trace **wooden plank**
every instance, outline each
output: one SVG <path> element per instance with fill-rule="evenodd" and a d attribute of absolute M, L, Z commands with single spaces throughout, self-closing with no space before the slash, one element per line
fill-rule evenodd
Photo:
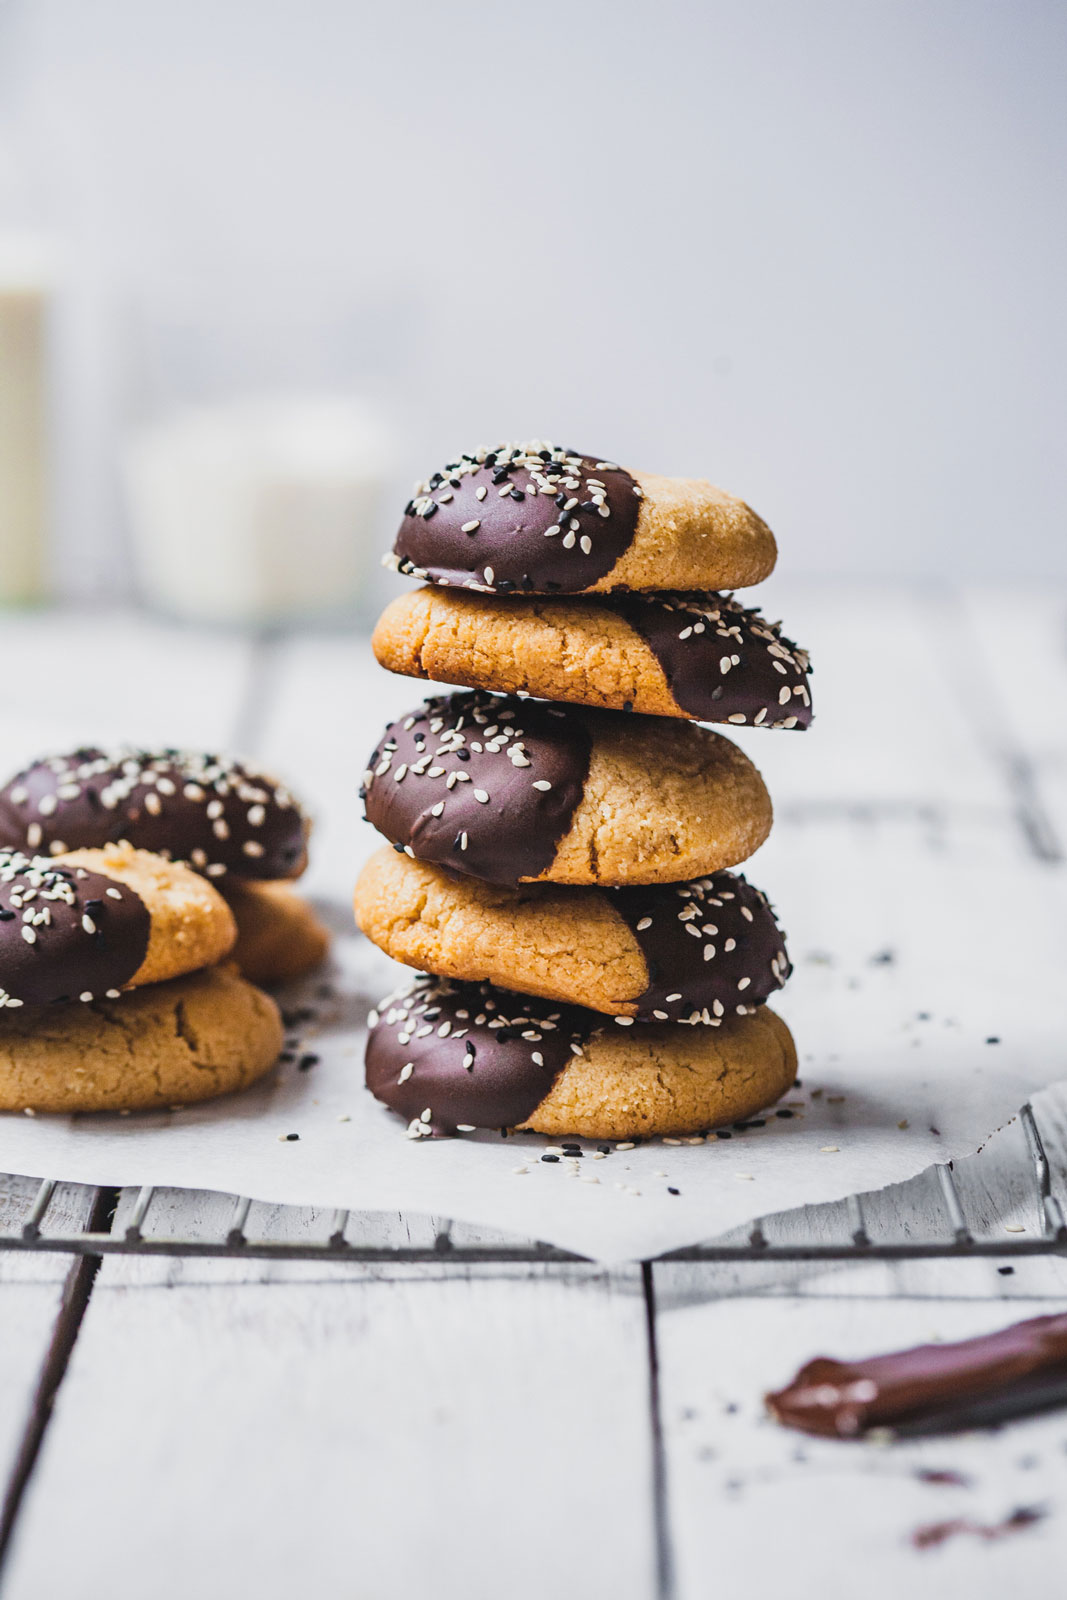
<path fill-rule="evenodd" d="M 542 1596 L 549 1572 L 577 1588 L 645 1600 L 654 1588 L 646 1324 L 640 1274 L 542 1268 L 368 1270 L 260 1263 L 141 1260 L 105 1261 L 16 1534 L 5 1592 L 8 1600 L 58 1594 L 183 1600 L 211 1574 L 210 1592 L 275 1596 L 352 1593 L 407 1600 L 413 1594 Z"/>
<path fill-rule="evenodd" d="M 812 1440 L 777 1427 L 763 1415 L 762 1394 L 786 1381 L 801 1363 L 819 1353 L 858 1355 L 925 1341 L 964 1337 L 1061 1306 L 1065 1276 L 1061 1265 L 1059 1294 L 1029 1299 L 985 1264 L 963 1263 L 940 1268 L 927 1296 L 913 1298 L 912 1268 L 834 1269 L 799 1286 L 739 1281 L 738 1271 L 717 1282 L 706 1269 L 660 1266 L 655 1269 L 660 1398 L 677 1600 L 705 1596 L 713 1579 L 719 1594 L 770 1600 L 788 1587 L 838 1600 L 853 1600 L 858 1591 L 874 1600 L 1030 1592 L 1042 1595 L 1067 1552 L 1067 1432 L 1062 1411 L 991 1433 L 885 1446 Z M 962 1533 L 935 1550 L 919 1550 L 912 1541 L 918 1529 L 959 1517 L 994 1526 L 1020 1506 L 1046 1507 L 1050 1515 L 1031 1529 L 993 1543 Z M 931 1481 L 922 1474 L 947 1471 L 961 1476 L 958 1487 Z"/>
<path fill-rule="evenodd" d="M 64 1332 L 62 1321 L 65 1302 L 73 1288 L 80 1268 L 77 1259 L 61 1253 L 0 1253 L 0 1319 L 4 1360 L 0 1361 L 0 1497 L 7 1511 L 20 1479 L 20 1468 L 35 1439 L 40 1418 L 40 1395 L 54 1341 Z M 78 1232 L 88 1225 L 95 1191 L 78 1185 L 58 1185 L 41 1226 L 44 1234 Z M 20 1177 L 0 1177 L 0 1234 L 19 1233 L 29 1214 L 39 1187 L 38 1180 Z"/>
<path fill-rule="evenodd" d="M 1053 583 L 969 588 L 962 597 L 962 616 L 979 653 L 995 709 L 991 731 L 1001 759 L 1012 775 L 1020 805 L 1029 805 L 1036 818 L 1035 845 L 1053 859 L 1067 850 L 1067 584 Z"/>

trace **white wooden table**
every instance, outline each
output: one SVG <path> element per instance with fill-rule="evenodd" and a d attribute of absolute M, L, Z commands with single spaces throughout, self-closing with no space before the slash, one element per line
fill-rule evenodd
<path fill-rule="evenodd" d="M 765 1422 L 760 1398 L 815 1352 L 854 1353 L 977 1331 L 1067 1303 L 1067 1261 L 1053 1253 L 1010 1262 L 973 1257 L 890 1263 L 664 1262 L 620 1270 L 544 1259 L 520 1241 L 514 1261 L 464 1260 L 464 1247 L 502 1241 L 438 1218 L 383 1216 L 351 1219 L 349 1234 L 382 1247 L 452 1245 L 429 1261 L 323 1262 L 131 1255 L 0 1254 L 0 1467 L 7 1485 L 7 1600 L 173 1600 L 213 1596 L 530 1597 L 561 1590 L 627 1599 L 817 1595 L 826 1599 L 1058 1593 L 1067 1545 L 1067 1414 L 1053 1414 L 986 1435 L 885 1447 L 813 1443 Z M 828 852 L 846 830 L 916 874 L 933 851 L 985 863 L 998 884 L 1025 858 L 1045 863 L 1050 894 L 1062 894 L 1061 842 L 1067 839 L 1067 594 L 1051 591 L 965 593 L 771 585 L 769 605 L 815 653 L 818 721 L 810 737 L 750 740 L 795 847 Z M 5 617 L 0 634 L 0 733 L 13 751 L 54 732 L 236 746 L 277 764 L 323 803 L 309 888 L 338 892 L 372 844 L 355 822 L 357 777 L 378 726 L 419 691 L 370 672 L 365 639 L 309 636 L 256 641 L 184 632 L 132 616 Z M 1023 1132 L 1015 1122 L 956 1173 L 967 1222 L 979 1235 L 1039 1229 Z M 872 1238 L 951 1237 L 939 1183 L 930 1174 L 864 1202 Z M 225 1238 L 233 1201 L 167 1190 L 154 1196 L 147 1232 L 203 1239 Z M 138 1198 L 124 1191 L 112 1223 L 92 1191 L 61 1185 L 48 1210 L 46 1232 L 109 1226 L 122 1238 Z M 843 1203 L 770 1220 L 765 1234 L 777 1243 L 846 1239 L 854 1217 Z M 331 1216 L 254 1205 L 248 1235 L 300 1242 L 328 1236 Z M 1031 1527 L 994 1540 L 961 1530 L 920 1551 L 914 1530 L 959 1519 L 990 1528 L 1020 1506 L 1043 1512 Z M 1041 1117 L 1057 1196 L 1067 1167 L 1067 1093 Z M 20 1225 L 37 1187 L 31 1178 L 0 1179 L 0 1235 Z M 1035 1000 L 1035 1025 L 1048 1029 L 1056 963 L 1042 952 L 1050 992 Z"/>

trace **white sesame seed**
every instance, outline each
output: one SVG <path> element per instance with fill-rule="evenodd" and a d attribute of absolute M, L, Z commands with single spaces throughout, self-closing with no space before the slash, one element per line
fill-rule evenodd
<path fill-rule="evenodd" d="M 119 890 L 112 888 L 108 888 L 105 892 L 106 896 L 114 899 L 121 900 L 122 896 Z"/>
<path fill-rule="evenodd" d="M 484 579 L 487 584 L 493 584 L 495 576 L 493 568 L 487 566 L 484 570 Z"/>
<path fill-rule="evenodd" d="M 532 787 L 540 791 L 545 792 L 550 791 L 552 787 L 551 781 L 542 779 L 533 781 Z"/>
<path fill-rule="evenodd" d="M 22 938 L 29 944 L 35 944 L 37 940 L 37 936 L 32 927 L 25 925 L 20 930 Z"/>
<path fill-rule="evenodd" d="M 480 519 L 473 519 L 461 525 L 461 531 L 466 534 L 476 531 L 480 526 Z"/>
<path fill-rule="evenodd" d="M 242 846 L 243 853 L 251 857 L 262 857 L 264 854 L 264 847 L 257 840 L 246 840 Z"/>
<path fill-rule="evenodd" d="M 645 916 L 636 923 L 636 931 L 644 931 L 652 925 L 652 920 L 651 916 Z"/>
<path fill-rule="evenodd" d="M 476 801 L 483 804 L 488 803 L 490 798 L 488 793 L 484 790 L 476 787 L 473 791 L 473 795 Z"/>

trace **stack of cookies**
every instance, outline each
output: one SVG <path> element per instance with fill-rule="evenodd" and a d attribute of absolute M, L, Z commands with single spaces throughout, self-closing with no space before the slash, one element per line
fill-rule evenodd
<path fill-rule="evenodd" d="M 0 880 L 0 1110 L 65 1111 L 154 1109 L 207 1098 L 246 1086 L 271 1068 L 282 1044 L 278 1007 L 256 984 L 290 976 L 323 959 L 327 935 L 288 884 L 306 863 L 307 818 L 282 784 L 234 759 L 201 752 L 81 749 L 40 759 L 0 788 Z"/>
<path fill-rule="evenodd" d="M 374 634 L 375 655 L 389 670 L 467 687 L 428 701 L 387 728 L 364 778 L 366 816 L 392 844 L 372 857 L 356 886 L 356 919 L 386 953 L 426 974 L 383 1003 L 373 1018 L 367 1053 L 367 1086 L 406 1120 L 412 1137 L 489 1127 L 598 1138 L 698 1133 L 752 1115 L 793 1084 L 797 1060 L 788 1027 L 764 1003 L 790 974 L 783 938 L 764 894 L 731 871 L 764 841 L 772 823 L 771 802 L 756 767 L 733 743 L 701 722 L 798 729 L 811 723 L 807 655 L 726 592 L 767 577 L 777 557 L 773 534 L 748 506 L 703 481 L 659 478 L 539 441 L 464 455 L 420 485 L 407 507 L 389 564 L 426 585 L 387 607 Z"/>

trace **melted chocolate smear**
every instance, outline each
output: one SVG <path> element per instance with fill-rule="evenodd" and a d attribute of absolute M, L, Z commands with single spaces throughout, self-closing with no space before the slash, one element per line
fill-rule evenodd
<path fill-rule="evenodd" d="M 101 873 L 81 868 L 57 867 L 46 858 L 30 858 L 17 851 L 0 851 L 0 1009 L 104 996 L 119 990 L 141 966 L 148 948 L 151 921 L 146 906 L 132 888 Z"/>
<path fill-rule="evenodd" d="M 641 635 L 660 664 L 676 702 L 688 714 L 701 720 L 784 728 L 807 728 L 812 720 L 808 653 L 781 635 L 779 624 L 767 622 L 758 609 L 746 609 L 729 595 L 712 592 L 664 595 L 629 594 L 607 602 Z"/>
<path fill-rule="evenodd" d="M 369 762 L 362 792 L 366 818 L 388 839 L 416 857 L 496 883 L 515 885 L 521 878 L 535 878 L 550 865 L 581 798 L 590 760 L 591 737 L 580 715 L 565 708 L 477 691 L 438 697 L 389 726 Z"/>
<path fill-rule="evenodd" d="M 466 1127 L 509 1128 L 526 1120 L 549 1092 L 560 1071 L 603 1022 L 582 1009 L 516 994 L 485 983 L 456 983 L 421 975 L 406 989 L 388 998 L 372 1016 L 366 1052 L 366 1084 L 376 1098 L 407 1119 L 409 1137 L 446 1136 Z"/>
<path fill-rule="evenodd" d="M 640 1019 L 718 1026 L 724 1016 L 753 1008 L 782 986 L 792 971 L 781 932 L 767 898 L 743 877 L 726 871 L 682 884 L 641 886 L 608 890 L 612 904 L 631 929 L 643 953 L 650 976 L 649 986 L 637 1001 Z"/>
<path fill-rule="evenodd" d="M 939 1547 L 950 1538 L 960 1534 L 971 1534 L 989 1543 L 1025 1529 L 1044 1519 L 1048 1513 L 1044 1507 L 1025 1506 L 1016 1508 L 1002 1522 L 995 1524 L 981 1524 L 966 1518 L 957 1518 L 921 1526 L 912 1533 L 911 1541 L 916 1549 L 923 1550 Z"/>
<path fill-rule="evenodd" d="M 108 751 L 89 747 L 39 760 L 0 789 L 0 842 L 34 850 L 44 846 L 54 854 L 121 841 L 187 864 L 212 879 L 231 873 L 239 877 L 274 879 L 295 876 L 303 869 L 308 824 L 301 810 L 281 784 L 231 757 L 166 748 L 155 752 L 129 748 Z"/>
<path fill-rule="evenodd" d="M 986 1426 L 1067 1401 L 1067 1314 L 1038 1317 L 968 1341 L 919 1347 L 851 1363 L 820 1356 L 803 1367 L 785 1390 L 767 1396 L 768 1407 L 780 1423 L 826 1437 L 855 1438 L 874 1428 L 888 1428 L 900 1434 L 923 1434 Z"/>
<path fill-rule="evenodd" d="M 392 562 L 399 571 L 442 585 L 466 586 L 488 593 L 573 593 L 583 591 L 610 572 L 634 538 L 640 505 L 640 489 L 629 472 L 598 458 L 537 441 L 463 455 L 421 485 L 408 505 L 395 541 Z"/>

